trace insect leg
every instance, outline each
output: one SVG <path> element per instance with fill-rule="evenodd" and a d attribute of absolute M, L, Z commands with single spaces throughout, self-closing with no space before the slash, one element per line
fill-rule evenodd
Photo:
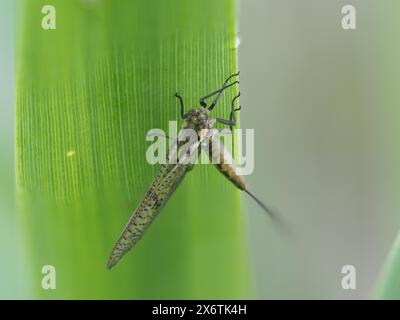
<path fill-rule="evenodd" d="M 236 124 L 236 117 L 235 112 L 236 112 L 242 109 L 240 105 L 236 108 L 235 107 L 235 102 L 240 96 L 240 91 L 237 96 L 232 100 L 231 106 L 230 121 Z M 232 132 L 233 127 L 231 125 L 230 128 Z"/>
<path fill-rule="evenodd" d="M 231 112 L 230 117 L 230 121 L 235 124 L 232 126 L 230 126 L 230 130 L 233 131 L 233 126 L 237 125 L 236 124 L 236 116 L 234 112 Z"/>
<path fill-rule="evenodd" d="M 175 96 L 175 97 L 179 99 L 180 103 L 180 110 L 181 118 L 184 119 L 188 116 L 184 113 L 184 104 L 183 99 L 176 91 Z"/>
<path fill-rule="evenodd" d="M 232 127 L 236 125 L 236 120 L 234 123 L 234 121 L 218 118 L 216 118 L 216 121 L 219 123 Z"/>
<path fill-rule="evenodd" d="M 231 107 L 230 119 L 229 120 L 218 118 L 215 120 L 219 123 L 230 126 L 231 132 L 233 128 L 236 124 L 236 117 L 235 112 L 239 111 L 241 108 L 241 106 L 235 108 L 235 102 L 240 96 L 240 91 L 237 96 L 232 100 Z"/>

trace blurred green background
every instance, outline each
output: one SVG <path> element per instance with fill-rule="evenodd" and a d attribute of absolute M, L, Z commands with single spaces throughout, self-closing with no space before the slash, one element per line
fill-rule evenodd
<path fill-rule="evenodd" d="M 251 275 L 254 280 L 254 298 L 367 298 L 371 294 L 400 225 L 397 185 L 399 178 L 397 143 L 399 92 L 397 86 L 399 79 L 399 22 L 396 16 L 400 8 L 396 0 L 332 1 L 244 0 L 239 3 L 239 65 L 241 72 L 241 128 L 255 128 L 255 172 L 247 179 L 254 190 L 284 215 L 293 230 L 290 238 L 283 237 L 254 204 L 244 197 L 250 238 L 250 255 Z M 29 266 L 15 212 L 14 121 L 14 91 L 15 28 L 20 20 L 12 1 L 0 0 L 0 141 L 2 149 L 0 156 L 0 250 L 2 257 L 0 267 L 0 298 L 30 298 L 32 294 L 27 287 Z M 344 31 L 341 27 L 341 7 L 346 4 L 354 4 L 357 10 L 357 31 Z M 355 265 L 357 272 L 357 290 L 343 290 L 341 286 L 341 267 L 348 264 Z"/>

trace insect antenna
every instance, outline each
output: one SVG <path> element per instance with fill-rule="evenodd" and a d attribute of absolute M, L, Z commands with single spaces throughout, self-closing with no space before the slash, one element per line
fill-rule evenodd
<path fill-rule="evenodd" d="M 200 104 L 203 108 L 207 108 L 210 110 L 212 110 L 215 106 L 221 97 L 223 91 L 231 86 L 232 86 L 239 83 L 239 81 L 236 81 L 228 85 L 229 80 L 233 78 L 234 77 L 238 76 L 240 72 L 238 70 L 238 72 L 228 77 L 223 84 L 221 88 L 205 96 L 200 99 Z M 205 103 L 205 100 L 213 96 L 216 95 L 218 96 L 214 99 L 214 100 L 208 108 L 206 101 Z"/>
<path fill-rule="evenodd" d="M 218 94 L 214 101 L 212 103 L 208 108 L 209 110 L 213 110 L 213 109 L 216 105 L 220 99 L 222 95 L 222 92 L 226 89 L 236 84 L 237 84 L 241 83 L 238 81 L 236 81 L 228 85 L 224 85 L 218 92 Z"/>
<path fill-rule="evenodd" d="M 183 99 L 178 93 L 177 91 L 175 94 L 175 96 L 178 100 L 179 98 L 180 106 L 180 115 L 182 119 L 186 119 L 187 118 L 187 114 L 184 113 L 184 104 Z"/>

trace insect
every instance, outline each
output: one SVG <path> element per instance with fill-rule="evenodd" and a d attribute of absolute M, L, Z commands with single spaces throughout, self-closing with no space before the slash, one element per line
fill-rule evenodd
<path fill-rule="evenodd" d="M 141 201 L 122 232 L 110 255 L 107 265 L 109 269 L 116 265 L 121 258 L 134 246 L 138 243 L 146 230 L 163 207 L 189 171 L 193 169 L 194 164 L 190 163 L 189 158 L 180 157 L 178 163 L 170 163 L 162 164 L 159 170 Z M 200 107 L 191 109 L 186 114 L 184 111 L 184 102 L 182 97 L 177 92 L 175 96 L 180 102 L 180 116 L 184 121 L 181 129 L 192 129 L 198 134 L 198 142 L 193 145 L 190 149 L 195 150 L 201 146 L 201 144 L 212 138 L 214 130 L 214 125 L 218 123 L 229 126 L 231 129 L 236 123 L 236 117 L 235 112 L 239 111 L 241 107 L 235 107 L 235 102 L 239 97 L 241 92 L 232 100 L 230 116 L 229 120 L 218 118 L 210 118 L 211 112 L 217 104 L 221 97 L 223 91 L 232 86 L 239 83 L 238 79 L 229 83 L 232 78 L 237 77 L 240 73 L 236 73 L 227 78 L 220 89 L 209 94 L 199 100 Z M 225 160 L 224 155 L 217 144 L 210 143 L 208 150 L 210 158 L 214 157 L 218 157 L 218 161 L 213 162 L 218 170 L 230 181 L 238 188 L 246 193 L 258 203 L 271 217 L 276 218 L 275 214 L 260 200 L 252 193 L 248 189 L 242 177 L 236 174 L 234 167 Z M 177 151 L 181 148 L 184 142 L 177 142 Z M 215 97 L 211 104 L 207 105 L 206 100 Z"/>

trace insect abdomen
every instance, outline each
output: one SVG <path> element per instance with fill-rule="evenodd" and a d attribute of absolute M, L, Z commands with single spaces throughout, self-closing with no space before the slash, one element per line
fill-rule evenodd
<path fill-rule="evenodd" d="M 227 161 L 224 156 L 224 154 L 221 149 L 219 142 L 210 143 L 209 154 L 210 158 L 213 163 L 221 173 L 237 187 L 241 190 L 246 190 L 246 185 L 243 179 L 238 175 L 237 176 L 235 168 L 233 165 L 233 161 Z"/>

